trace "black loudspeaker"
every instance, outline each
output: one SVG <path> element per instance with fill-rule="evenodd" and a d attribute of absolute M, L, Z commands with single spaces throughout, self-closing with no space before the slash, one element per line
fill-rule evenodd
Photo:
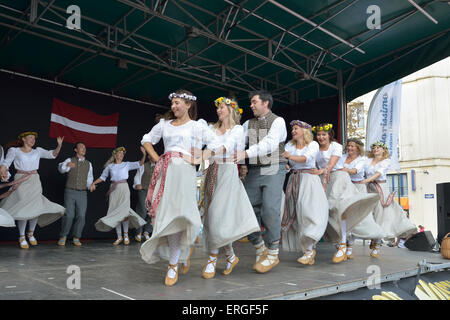
<path fill-rule="evenodd" d="M 437 238 L 440 245 L 443 238 L 446 234 L 450 232 L 450 183 L 441 183 L 436 185 L 436 191 L 437 197 L 436 195 L 437 205 L 437 216 L 438 234 Z"/>
<path fill-rule="evenodd" d="M 435 241 L 431 232 L 429 231 L 425 231 L 423 232 L 419 232 L 415 234 L 404 243 L 405 247 L 413 251 L 429 251 L 434 247 L 435 243 Z"/>

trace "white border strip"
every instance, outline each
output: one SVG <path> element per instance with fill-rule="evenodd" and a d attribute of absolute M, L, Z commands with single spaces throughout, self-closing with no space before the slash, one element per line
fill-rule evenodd
<path fill-rule="evenodd" d="M 52 113 L 51 116 L 51 121 L 76 130 L 96 134 L 117 134 L 117 126 L 98 126 L 90 125 L 83 123 L 71 120 L 65 117 Z"/>

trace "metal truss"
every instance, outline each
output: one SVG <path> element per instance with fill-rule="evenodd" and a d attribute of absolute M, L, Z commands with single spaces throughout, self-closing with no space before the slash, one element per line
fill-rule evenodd
<path fill-rule="evenodd" d="M 22 11 L 0 4 L 0 25 L 9 29 L 0 41 L 0 50 L 23 33 L 53 41 L 79 50 L 62 69 L 53 75 L 54 81 L 60 81 L 67 74 L 99 56 L 122 61 L 138 67 L 138 71 L 132 72 L 110 89 L 111 93 L 117 93 L 129 86 L 161 73 L 185 80 L 188 86 L 212 87 L 223 90 L 231 90 L 242 94 L 261 88 L 266 88 L 273 92 L 275 100 L 290 105 L 298 103 L 300 91 L 315 86 L 320 90 L 320 84 L 335 89 L 338 96 L 345 95 L 345 88 L 359 79 L 351 79 L 360 66 L 349 60 L 348 53 L 355 51 L 364 54 L 362 46 L 412 15 L 423 10 L 438 0 L 432 0 L 407 12 L 383 22 L 383 30 L 375 33 L 371 29 L 345 39 L 329 31 L 324 25 L 360 0 L 338 0 L 308 18 L 275 0 L 262 0 L 254 8 L 246 8 L 249 0 L 213 0 L 224 4 L 220 12 L 213 12 L 188 0 L 117 0 L 113 1 L 127 7 L 127 11 L 114 23 L 107 23 L 82 11 L 82 24 L 87 23 L 92 27 L 77 32 L 67 29 L 65 23 L 67 18 L 66 9 L 59 6 L 56 0 L 30 0 L 28 7 Z M 155 40 L 143 33 L 143 28 L 151 22 L 161 20 L 178 27 L 185 37 L 176 44 Z M 298 23 L 289 27 L 283 27 L 278 23 L 260 15 L 258 11 L 265 6 L 273 6 L 299 19 Z M 207 56 L 208 51 L 218 45 L 233 49 L 237 53 L 224 63 Z M 278 30 L 277 34 L 268 36 L 244 26 L 249 17 Z M 327 48 L 306 38 L 313 31 L 321 32 L 323 36 L 335 39 L 338 43 Z M 308 55 L 294 48 L 297 41 L 316 52 Z M 275 67 L 276 71 L 267 75 L 257 74 L 266 64 Z M 349 68 L 342 72 L 332 66 L 337 60 Z M 300 34 L 296 30 L 303 24 L 312 26 L 307 32 Z M 296 80 L 288 82 L 281 77 L 290 72 Z M 338 46 L 347 46 L 348 50 L 343 53 L 335 53 Z M 132 29 L 128 21 L 132 13 L 134 18 Z M 136 24 L 136 13 L 141 13 L 141 20 Z M 320 23 L 314 19 L 327 15 Z M 357 40 L 369 35 L 363 42 Z M 289 44 L 287 38 L 293 39 Z M 303 84 L 304 80 L 311 83 Z M 174 10 L 178 13 L 175 17 Z"/>

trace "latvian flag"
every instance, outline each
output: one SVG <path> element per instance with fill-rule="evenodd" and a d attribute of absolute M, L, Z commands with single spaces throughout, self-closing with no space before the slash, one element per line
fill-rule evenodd
<path fill-rule="evenodd" d="M 119 113 L 115 113 L 111 115 L 105 116 L 99 115 L 89 110 L 71 105 L 54 97 L 53 102 L 49 136 L 53 138 L 65 136 L 64 141 L 69 143 L 84 142 L 86 147 L 99 148 L 115 148 L 116 146 Z"/>

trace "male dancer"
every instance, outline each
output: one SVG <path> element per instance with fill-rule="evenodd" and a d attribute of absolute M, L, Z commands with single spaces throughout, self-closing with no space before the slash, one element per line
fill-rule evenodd
<path fill-rule="evenodd" d="M 74 152 L 76 153 L 74 157 L 66 159 L 65 161 L 59 164 L 58 169 L 61 174 L 68 173 L 64 197 L 66 212 L 62 219 L 62 224 L 58 246 L 65 246 L 66 240 L 75 219 L 73 231 L 73 244 L 76 246 L 81 246 L 80 238 L 85 224 L 85 218 L 87 207 L 87 192 L 93 181 L 93 171 L 91 163 L 85 159 L 86 147 L 82 141 L 75 144 Z"/>
<path fill-rule="evenodd" d="M 138 243 L 142 241 L 142 231 L 144 231 L 143 235 L 144 235 L 145 240 L 149 240 L 153 229 L 151 219 L 147 213 L 145 202 L 153 172 L 155 167 L 155 163 L 154 163 L 151 158 L 148 154 L 149 161 L 145 162 L 143 166 L 138 169 L 135 175 L 133 187 L 138 193 L 138 202 L 136 206 L 136 212 L 145 220 L 147 220 L 147 224 L 144 226 L 137 229 L 135 239 Z M 145 149 L 141 146 L 141 151 L 145 154 Z"/>
<path fill-rule="evenodd" d="M 270 93 L 262 90 L 249 93 L 251 108 L 255 117 L 245 122 L 243 126 L 246 142 L 250 146 L 247 150 L 235 153 L 234 160 L 236 164 L 249 157 L 248 169 L 241 165 L 241 170 L 249 170 L 244 181 L 244 185 L 258 220 L 265 230 L 263 241 L 261 231 L 248 235 L 248 239 L 256 249 L 256 262 L 253 269 L 260 273 L 264 273 L 270 270 L 279 263 L 278 253 L 281 230 L 281 220 L 280 213 L 286 161 L 282 156 L 287 135 L 286 125 L 284 119 L 272 113 L 273 98 Z"/>

